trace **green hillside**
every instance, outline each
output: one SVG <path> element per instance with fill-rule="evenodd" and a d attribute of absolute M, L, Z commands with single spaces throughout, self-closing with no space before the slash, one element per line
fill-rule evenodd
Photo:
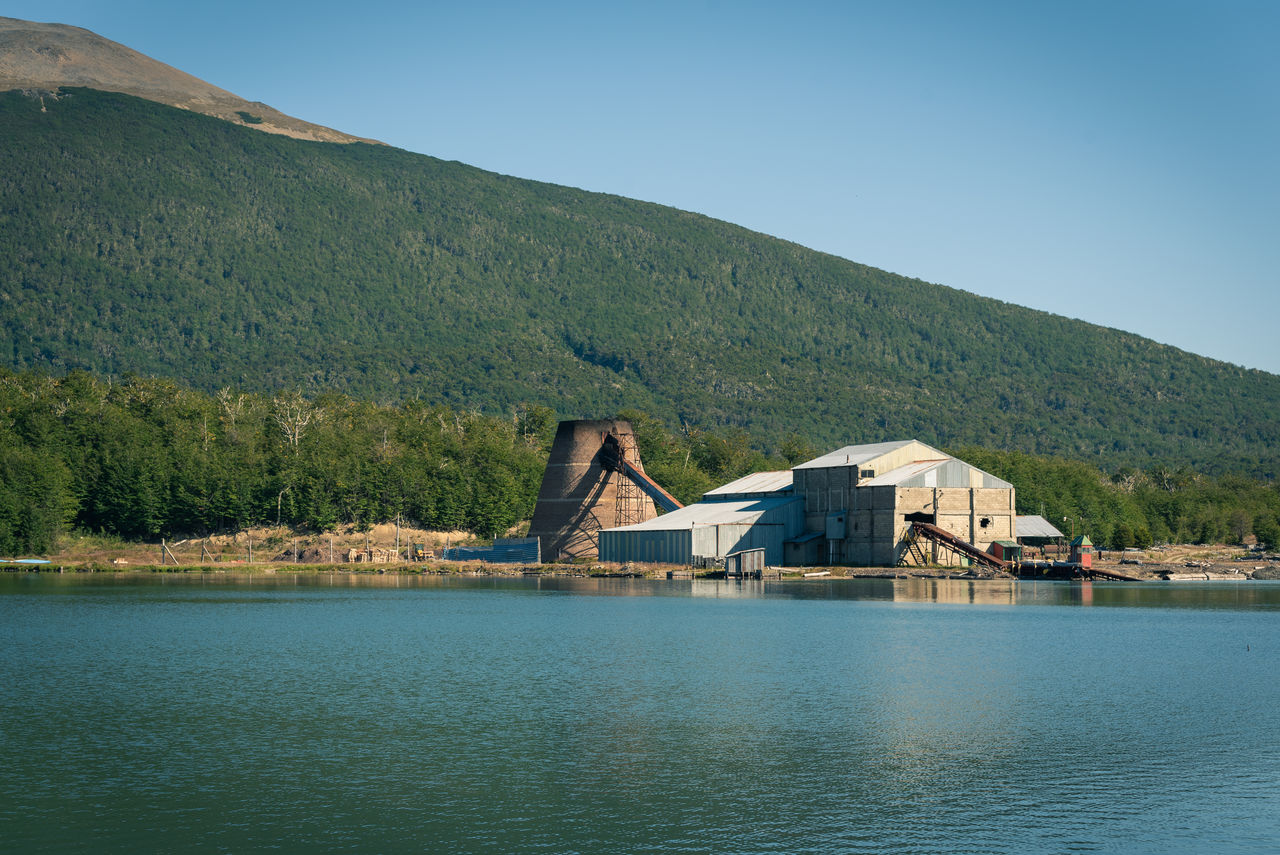
<path fill-rule="evenodd" d="M 1131 335 L 904 278 L 672 208 L 502 176 L 384 146 L 297 142 L 122 95 L 71 89 L 59 100 L 0 94 L 0 319 L 6 339 L 1 364 L 20 370 L 171 377 L 200 389 L 333 391 L 378 403 L 410 399 L 499 413 L 521 402 L 551 406 L 561 417 L 606 415 L 633 406 L 678 425 L 742 427 L 769 449 L 791 434 L 824 446 L 911 436 L 939 446 L 975 445 L 1084 459 L 1109 468 L 1163 461 L 1274 478 L 1280 471 L 1280 377 L 1215 362 Z"/>

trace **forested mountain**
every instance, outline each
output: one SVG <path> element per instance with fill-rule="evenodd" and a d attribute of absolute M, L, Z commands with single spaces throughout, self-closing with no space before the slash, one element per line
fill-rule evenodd
<path fill-rule="evenodd" d="M 821 447 L 910 436 L 938 446 L 975 445 L 1082 459 L 1107 468 L 1163 462 L 1274 478 L 1280 470 L 1280 377 L 1202 358 L 1140 337 L 894 275 L 670 207 L 507 177 L 381 145 L 305 143 L 120 94 L 73 88 L 42 102 L 15 91 L 0 95 L 0 317 L 6 345 L 2 363 L 15 369 L 165 376 L 210 393 L 227 386 L 261 393 L 332 391 L 382 404 L 409 400 L 498 413 L 523 402 L 550 405 L 561 417 L 600 417 L 633 406 L 675 425 L 740 427 L 768 448 L 794 433 Z"/>

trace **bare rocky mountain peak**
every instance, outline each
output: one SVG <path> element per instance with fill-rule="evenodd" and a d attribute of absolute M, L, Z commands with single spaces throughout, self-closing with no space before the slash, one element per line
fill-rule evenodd
<path fill-rule="evenodd" d="M 296 138 L 330 142 L 373 142 L 289 116 L 259 102 L 252 102 L 85 29 L 64 24 L 32 22 L 0 16 L 0 92 L 17 89 L 56 93 L 61 87 L 83 87 L 123 93 L 212 116 L 255 129 Z"/>

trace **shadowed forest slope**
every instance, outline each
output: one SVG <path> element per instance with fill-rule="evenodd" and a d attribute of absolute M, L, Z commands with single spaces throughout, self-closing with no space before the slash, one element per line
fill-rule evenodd
<path fill-rule="evenodd" d="M 1274 478 L 1280 468 L 1280 377 L 1210 360 L 1132 335 L 884 272 L 691 213 L 642 202 L 502 176 L 385 146 L 317 143 L 261 134 L 226 122 L 119 94 L 72 88 L 55 99 L 0 93 L 0 323 L 4 331 L 3 364 L 17 370 L 170 377 L 200 389 L 333 391 L 376 402 L 412 400 L 499 413 L 521 403 L 548 405 L 563 417 L 608 415 L 633 406 L 680 426 L 737 427 L 759 438 L 799 434 L 820 447 L 913 436 L 934 445 L 975 445 L 1084 459 L 1108 469 L 1163 461 Z"/>

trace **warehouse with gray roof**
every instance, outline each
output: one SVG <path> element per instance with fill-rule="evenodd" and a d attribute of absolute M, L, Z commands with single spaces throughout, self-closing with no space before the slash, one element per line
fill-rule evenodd
<path fill-rule="evenodd" d="M 985 551 L 996 541 L 1016 540 L 1015 491 L 1011 484 L 916 440 L 846 446 L 782 472 L 753 473 L 707 493 L 699 503 L 637 524 L 600 531 L 601 560 L 688 564 L 720 559 L 745 549 L 765 548 L 767 564 L 778 566 L 840 565 L 893 566 L 904 563 L 948 563 L 953 556 L 939 555 L 934 546 L 910 548 L 909 537 L 913 522 L 927 522 Z"/>

